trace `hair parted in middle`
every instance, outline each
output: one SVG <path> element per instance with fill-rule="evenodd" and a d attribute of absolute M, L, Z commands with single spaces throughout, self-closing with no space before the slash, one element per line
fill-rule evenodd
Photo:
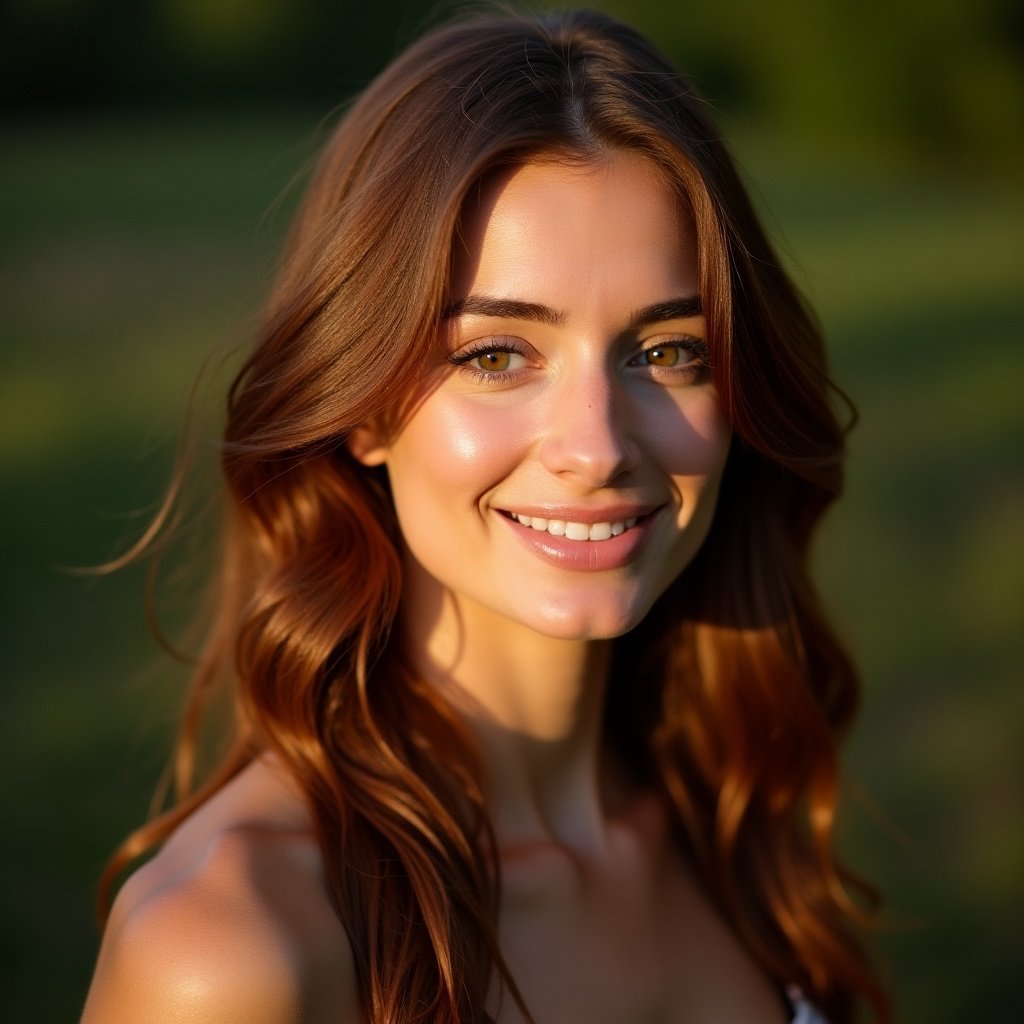
<path fill-rule="evenodd" d="M 837 794 L 836 744 L 857 705 L 858 679 L 822 612 L 806 568 L 813 526 L 841 490 L 845 432 L 835 413 L 820 332 L 764 235 L 720 136 L 689 83 L 638 33 L 602 14 L 572 11 L 546 15 L 477 15 L 431 32 L 395 60 L 350 107 L 323 153 L 292 232 L 256 347 L 231 387 L 223 459 L 228 492 L 216 618 L 196 676 L 181 745 L 181 803 L 126 844 L 124 857 L 159 841 L 261 749 L 274 752 L 303 787 L 315 815 L 333 900 L 350 936 L 366 1012 L 370 1021 L 484 1021 L 494 967 L 519 1000 L 494 938 L 499 878 L 477 753 L 458 715 L 414 673 L 394 625 L 402 603 L 402 548 L 384 468 L 367 469 L 350 456 L 345 442 L 367 422 L 396 431 L 442 324 L 463 210 L 488 175 L 541 159 L 585 164 L 622 150 L 646 158 L 692 216 L 698 242 L 699 285 L 714 381 L 734 438 L 711 531 L 697 557 L 633 632 L 616 641 L 607 712 L 607 736 L 640 779 L 665 794 L 700 877 L 764 969 L 781 983 L 799 982 L 837 1024 L 852 1020 L 854 1000 L 867 997 L 883 1017 L 885 1002 L 850 931 L 866 891 L 833 860 L 831 837 Z M 223 677 L 236 694 L 236 744 L 212 780 L 192 791 L 190 759 L 206 694 Z"/>

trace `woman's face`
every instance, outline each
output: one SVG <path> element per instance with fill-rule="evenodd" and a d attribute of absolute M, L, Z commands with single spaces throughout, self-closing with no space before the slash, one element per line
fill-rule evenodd
<path fill-rule="evenodd" d="M 708 530 L 731 437 L 707 368 L 697 283 L 695 231 L 686 211 L 644 159 L 617 152 L 586 166 L 533 162 L 494 179 L 467 205 L 443 335 L 444 351 L 423 366 L 423 388 L 400 427 L 387 439 L 363 429 L 351 448 L 365 463 L 385 462 L 408 553 L 407 601 L 430 602 L 455 599 L 464 628 L 495 629 L 510 621 L 549 636 L 605 639 L 634 627 L 694 555 Z"/>

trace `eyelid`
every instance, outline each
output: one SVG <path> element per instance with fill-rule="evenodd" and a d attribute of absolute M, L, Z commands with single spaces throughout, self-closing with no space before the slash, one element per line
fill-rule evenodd
<path fill-rule="evenodd" d="M 470 361 L 475 357 L 488 352 L 499 351 L 514 353 L 529 357 L 531 348 L 523 339 L 508 335 L 494 335 L 476 339 L 461 346 L 449 354 L 447 358 L 449 363 L 459 365 Z"/>
<path fill-rule="evenodd" d="M 663 347 L 673 347 L 680 348 L 690 353 L 701 361 L 704 365 L 710 366 L 710 352 L 707 343 L 698 337 L 690 335 L 683 334 L 681 335 L 664 335 L 650 338 L 643 341 L 634 357 L 630 361 L 631 365 L 647 352 Z"/>
<path fill-rule="evenodd" d="M 532 360 L 532 347 L 521 338 L 506 335 L 477 338 L 448 355 L 447 360 L 457 373 L 471 378 L 481 385 L 489 387 L 509 386 L 520 380 L 524 374 L 529 372 L 529 364 Z M 487 369 L 474 365 L 476 360 L 491 353 L 506 353 L 519 359 L 526 365 L 497 369 Z"/>
<path fill-rule="evenodd" d="M 695 345 L 704 345 L 703 339 L 698 335 L 683 331 L 662 331 L 656 334 L 645 335 L 639 339 L 641 349 L 655 347 L 660 344 Z"/>

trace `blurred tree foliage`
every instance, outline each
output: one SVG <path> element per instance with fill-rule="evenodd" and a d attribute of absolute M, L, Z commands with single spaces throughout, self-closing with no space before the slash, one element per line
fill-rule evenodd
<path fill-rule="evenodd" d="M 759 0 L 731 0 L 716 4 L 665 5 L 661 0 L 607 0 L 601 5 L 648 32 L 699 82 L 718 107 L 741 110 L 783 132 L 815 137 L 819 145 L 883 147 L 888 153 L 971 170 L 1019 166 L 1024 149 L 1024 6 L 1015 0 L 895 0 L 891 3 L 805 0 L 770 6 Z M 388 56 L 456 5 L 410 0 L 373 4 L 311 0 L 8 0 L 0 33 L 0 87 L 9 112 L 24 115 L 40 110 L 215 105 L 273 101 L 332 105 L 370 78 Z"/>

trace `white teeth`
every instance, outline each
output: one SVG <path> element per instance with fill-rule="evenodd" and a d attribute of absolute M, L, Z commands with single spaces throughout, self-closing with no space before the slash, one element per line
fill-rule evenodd
<path fill-rule="evenodd" d="M 572 541 L 603 541 L 620 535 L 628 529 L 636 525 L 638 517 L 633 517 L 624 521 L 606 522 L 587 524 L 512 513 L 512 517 L 524 526 L 539 532 L 546 532 L 553 536 L 563 536 Z"/>

